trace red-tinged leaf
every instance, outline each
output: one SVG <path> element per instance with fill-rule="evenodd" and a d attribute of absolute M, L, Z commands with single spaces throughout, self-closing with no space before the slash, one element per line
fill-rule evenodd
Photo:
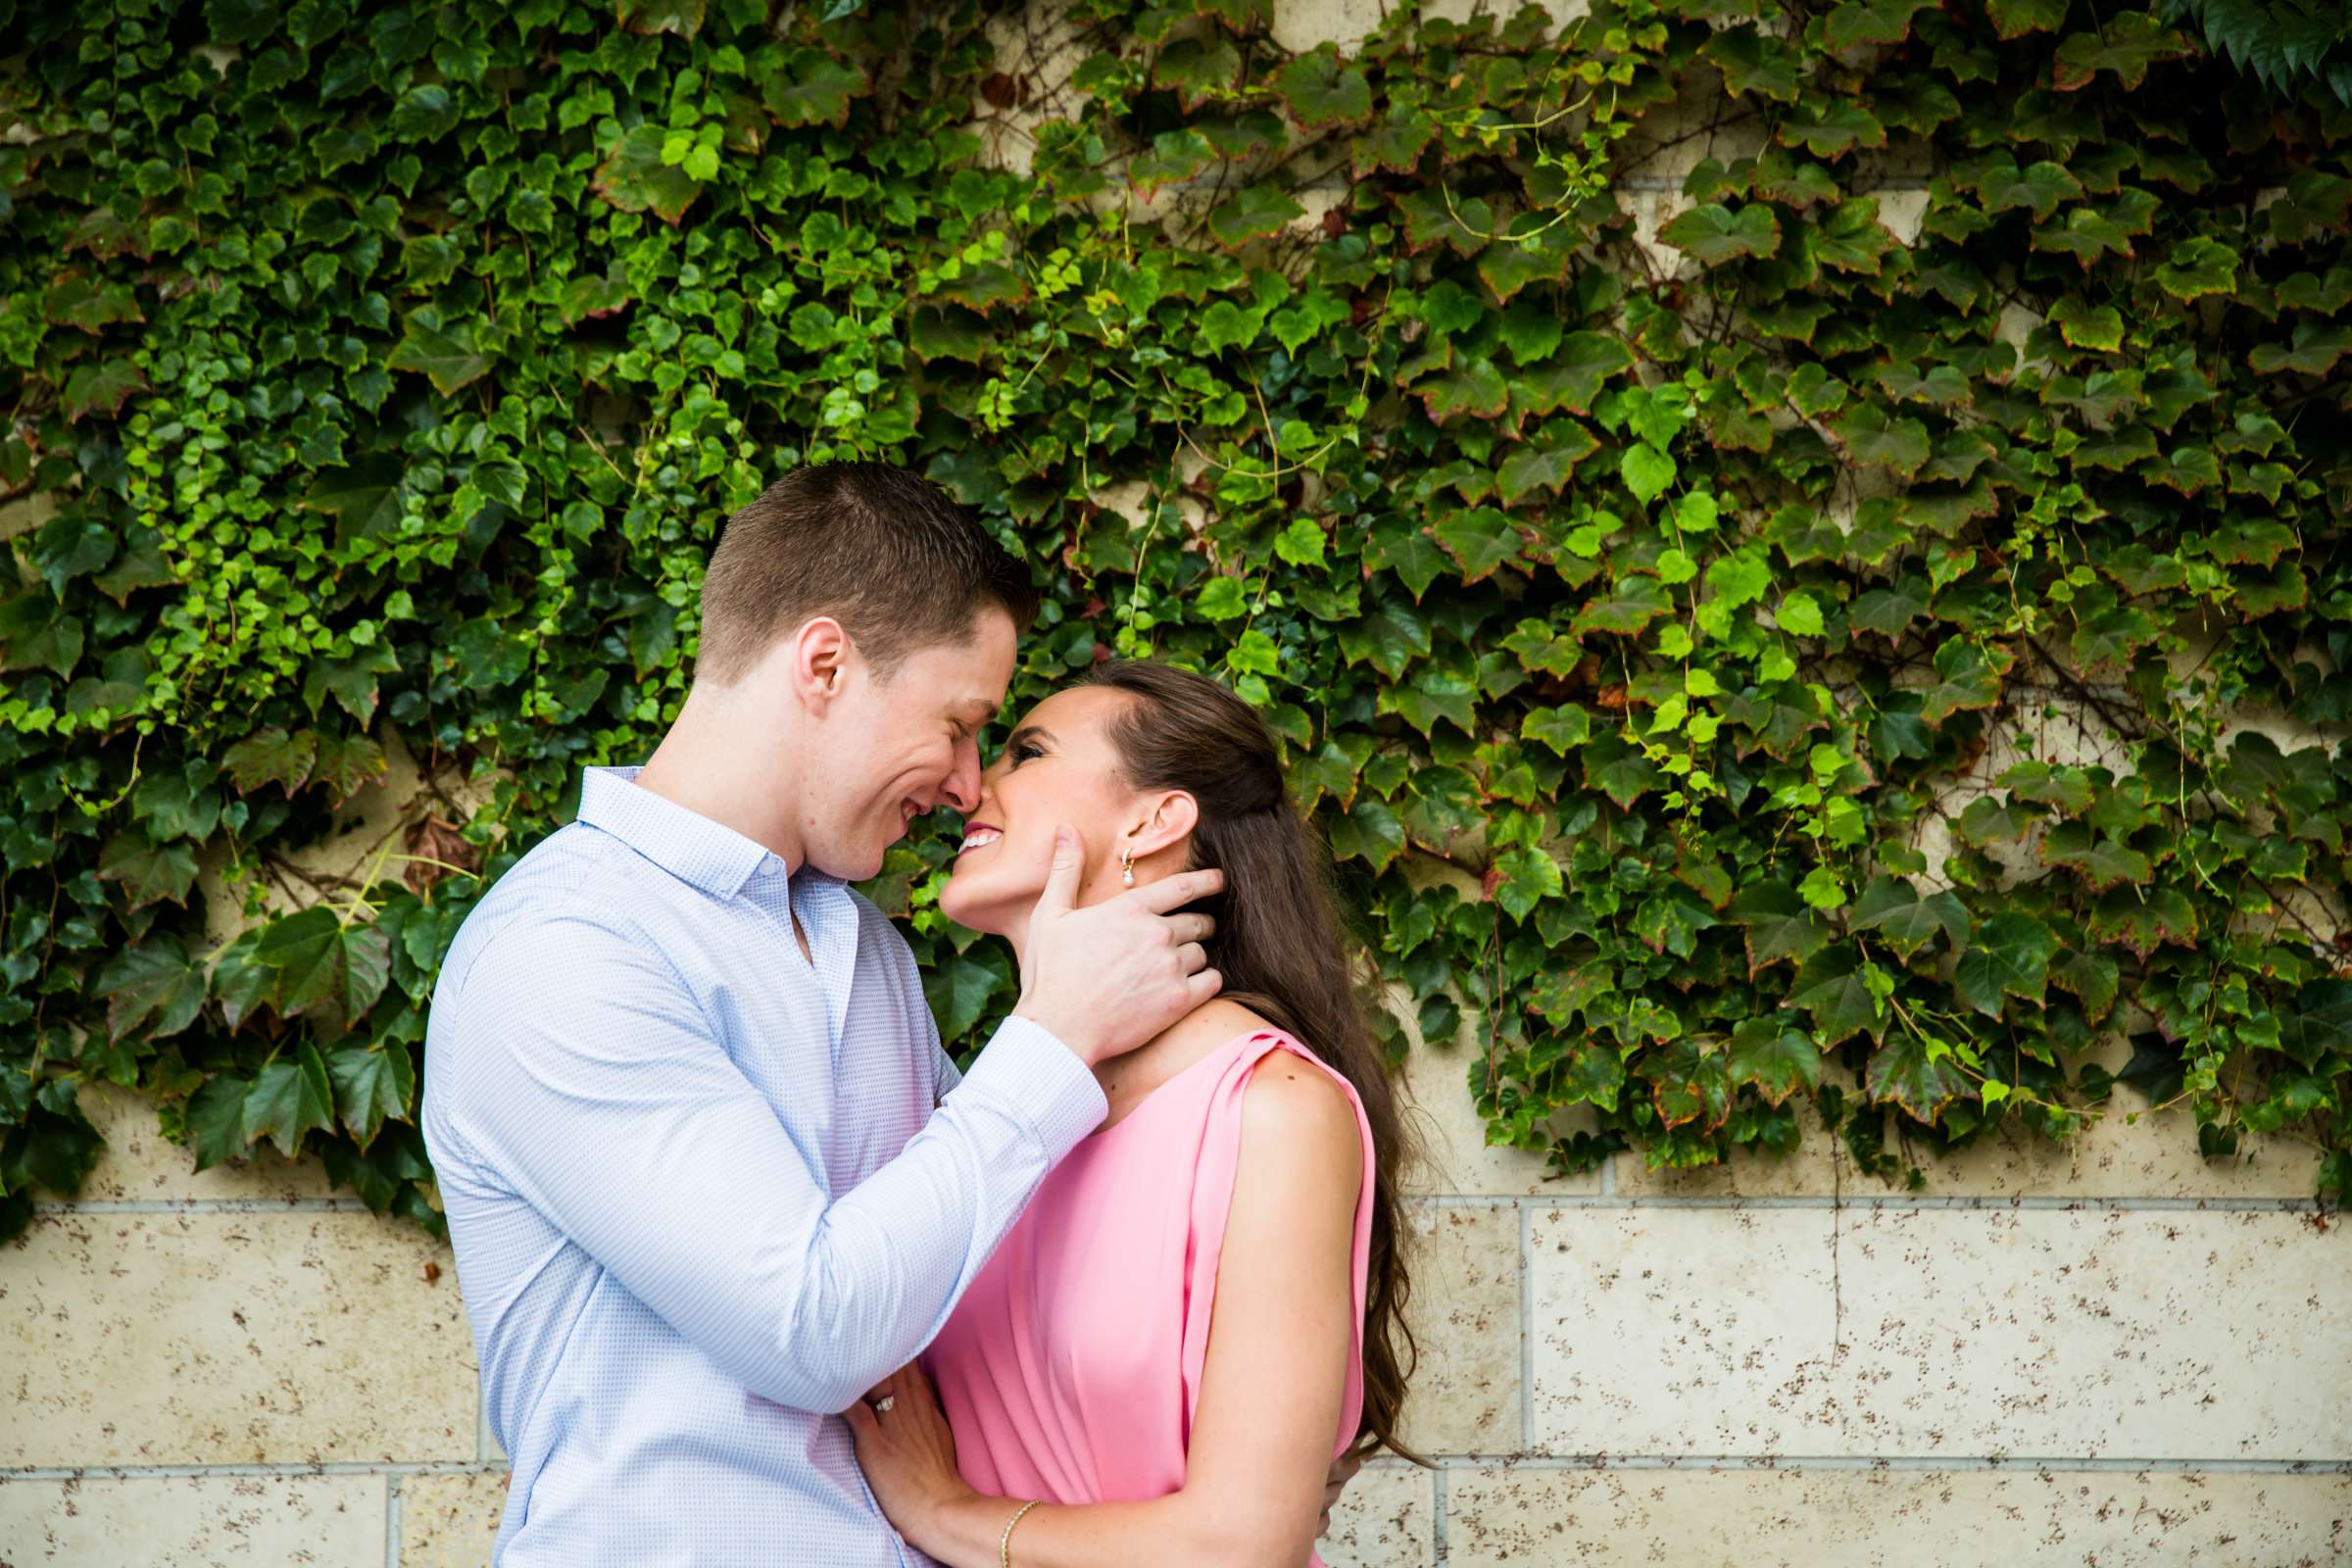
<path fill-rule="evenodd" d="M 69 421 L 76 422 L 88 414 L 101 413 L 110 417 L 117 416 L 126 398 L 149 388 L 143 374 L 128 358 L 119 357 L 97 362 L 83 362 L 69 375 L 62 400 Z"/>

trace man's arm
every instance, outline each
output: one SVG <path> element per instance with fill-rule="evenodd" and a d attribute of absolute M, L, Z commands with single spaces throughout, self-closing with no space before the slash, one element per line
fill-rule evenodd
<path fill-rule="evenodd" d="M 853 1191 L 830 1202 L 766 1101 L 732 1063 L 685 986 L 648 944 L 592 920 L 564 918 L 523 922 L 498 933 L 477 957 L 458 994 L 437 1001 L 462 1012 L 450 1033 L 452 1092 L 440 1096 L 441 1122 L 481 1169 L 521 1198 L 753 1393 L 794 1408 L 837 1412 L 926 1345 L 1052 1164 L 1101 1120 L 1105 1102 L 1088 1066 L 1036 1023 L 1011 1018 L 907 1149 Z"/>

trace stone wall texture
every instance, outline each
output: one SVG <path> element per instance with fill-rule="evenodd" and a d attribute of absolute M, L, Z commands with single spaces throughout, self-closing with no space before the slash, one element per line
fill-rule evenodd
<path fill-rule="evenodd" d="M 2315 1160 L 2282 1139 L 2230 1162 L 2198 1159 L 2192 1128 L 2118 1108 L 2064 1149 L 2020 1140 L 1924 1163 L 1932 1185 L 1914 1194 L 1860 1176 L 1817 1128 L 1796 1155 L 1687 1175 L 1646 1171 L 1633 1154 L 1586 1176 L 1548 1180 L 1539 1158 L 1487 1147 L 1464 1086 L 1476 1020 L 1458 1042 L 1429 1043 L 1409 1063 L 1429 1150 L 1412 1185 L 1420 1357 L 1407 1435 L 1435 1468 L 1379 1461 L 1351 1487 L 1322 1552 L 1332 1568 L 1601 1568 L 1621 1564 L 1932 1568 L 2025 1563 L 2297 1568 L 2352 1562 L 2352 1239 L 2313 1203 Z M 192 1172 L 137 1100 L 93 1092 L 88 1102 L 110 1145 L 78 1202 L 49 1206 L 0 1262 L 0 1566 L 314 1564 L 336 1568 L 478 1568 L 488 1562 L 506 1476 L 479 1415 L 473 1359 L 448 1249 L 333 1194 L 315 1164 Z M 1645 235 L 1679 210 L 1681 176 L 1702 155 L 1737 156 L 1737 130 L 1678 139 L 1667 125 L 1621 184 Z M 1359 41 L 1381 16 L 1377 0 L 1280 0 L 1283 39 Z M 1878 173 L 1888 215 L 1915 224 L 1929 170 L 1890 151 Z M 1006 163 L 1020 158 L 1019 124 L 992 125 Z M 238 917 L 224 891 L 206 884 L 222 935 Z M 1008 53 L 1053 32 L 1008 26 Z M 1431 0 L 1431 13 L 1465 14 L 1470 0 Z"/>

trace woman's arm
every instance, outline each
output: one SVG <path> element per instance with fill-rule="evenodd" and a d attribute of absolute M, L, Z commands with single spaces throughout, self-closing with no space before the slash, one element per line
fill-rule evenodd
<path fill-rule="evenodd" d="M 1157 1500 L 1032 1508 L 1012 1536 L 1012 1558 L 1023 1568 L 1193 1568 L 1206 1561 L 1249 1568 L 1301 1568 L 1311 1554 L 1339 1426 L 1353 1330 L 1352 1239 L 1363 1156 L 1353 1110 L 1344 1092 L 1313 1065 L 1278 1052 L 1265 1057 L 1245 1093 L 1241 1144 L 1183 1489 Z M 892 1411 L 878 1418 L 861 1403 L 849 1412 L 863 1467 L 886 1512 L 911 1544 L 951 1568 L 998 1568 L 1004 1526 L 1024 1499 L 981 1496 L 955 1476 L 952 1441 L 926 1382 L 910 1367 L 875 1393 L 893 1396 Z"/>

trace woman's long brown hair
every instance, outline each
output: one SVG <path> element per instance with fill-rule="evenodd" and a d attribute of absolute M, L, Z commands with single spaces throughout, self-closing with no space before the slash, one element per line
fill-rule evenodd
<path fill-rule="evenodd" d="M 1191 868 L 1222 868 L 1226 890 L 1202 906 L 1218 920 L 1206 956 L 1223 979 L 1222 995 L 1254 1009 L 1309 1047 L 1352 1085 L 1369 1124 L 1375 1156 L 1366 1309 L 1362 1335 L 1363 1411 L 1355 1445 L 1367 1454 L 1383 1446 L 1419 1461 L 1399 1440 L 1397 1425 L 1415 1346 L 1401 1313 L 1410 1287 L 1399 1248 L 1399 1202 L 1395 1178 L 1410 1152 L 1379 1046 L 1362 1010 L 1334 889 L 1331 856 L 1289 800 L 1276 744 L 1257 714 L 1234 693 L 1208 677 L 1166 664 L 1113 661 L 1097 665 L 1075 684 L 1109 688 L 1132 699 L 1107 726 L 1127 783 L 1140 790 L 1181 789 L 1198 803 L 1199 819 L 1191 837 Z"/>

